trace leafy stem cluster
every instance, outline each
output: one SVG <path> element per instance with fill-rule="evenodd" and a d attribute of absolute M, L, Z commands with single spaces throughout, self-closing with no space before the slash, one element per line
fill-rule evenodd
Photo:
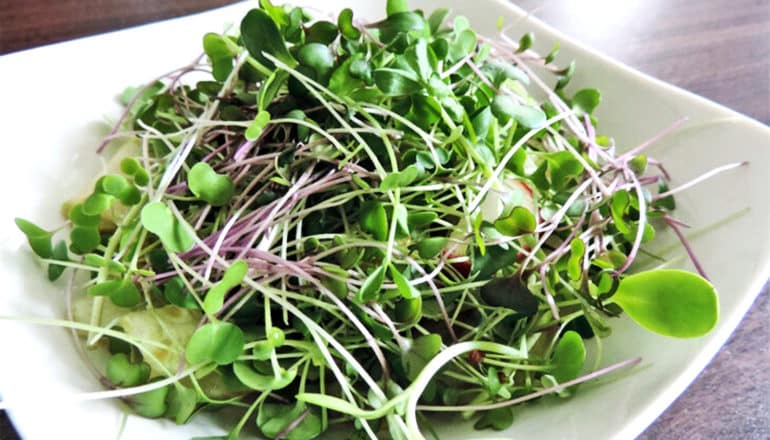
<path fill-rule="evenodd" d="M 206 59 L 122 95 L 127 110 L 109 137 L 106 152 L 118 157 L 119 167 L 97 180 L 90 195 L 67 205 L 69 237 L 54 244 L 54 234 L 20 218 L 17 222 L 34 250 L 48 265 L 50 279 L 58 278 L 66 267 L 89 274 L 81 300 L 90 308 L 87 345 L 106 347 L 111 356 L 100 368 L 104 381 L 119 390 L 137 414 L 186 422 L 197 412 L 229 406 L 242 408 L 243 417 L 228 436 L 235 438 L 252 419 L 266 438 L 310 439 L 345 421 L 364 437 L 387 431 L 392 438 L 420 438 L 430 424 L 419 411 L 459 410 L 479 428 L 506 429 L 514 418 L 509 405 L 552 392 L 568 396 L 578 383 L 609 371 L 585 366 L 584 339 L 610 334 L 608 319 L 625 311 L 644 327 L 669 336 L 692 337 L 706 333 L 716 322 L 716 295 L 703 277 L 676 270 L 626 274 L 645 243 L 654 239 L 657 227 L 682 225 L 670 215 L 675 205 L 664 168 L 637 149 L 617 155 L 612 139 L 595 133 L 600 92 L 591 88 L 567 92 L 576 65 L 556 66 L 558 45 L 544 56 L 532 49 L 534 37 L 488 39 L 477 35 L 463 16 L 448 22 L 448 11 L 411 11 L 403 1 L 388 1 L 387 18 L 375 23 L 360 23 L 347 8 L 331 20 L 313 20 L 307 11 L 264 1 L 243 18 L 238 34 L 206 34 L 202 40 Z M 191 83 L 186 74 L 207 71 L 210 78 Z M 548 80 L 535 76 L 535 68 L 549 72 Z"/>

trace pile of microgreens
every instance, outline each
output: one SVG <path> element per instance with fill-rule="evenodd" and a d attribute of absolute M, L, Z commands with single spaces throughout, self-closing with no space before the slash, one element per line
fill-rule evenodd
<path fill-rule="evenodd" d="M 239 35 L 206 34 L 202 43 L 209 63 L 196 62 L 123 94 L 125 112 L 100 150 L 124 139 L 119 170 L 98 179 L 91 194 L 68 205 L 69 240 L 53 244 L 52 233 L 21 219 L 16 221 L 55 280 L 67 266 L 90 275 L 78 300 L 89 308 L 83 323 L 72 310 L 68 326 L 88 333 L 85 345 L 109 351 L 109 360 L 94 370 L 137 414 L 186 422 L 199 410 L 239 407 L 242 417 L 229 435 L 236 438 L 247 423 L 254 423 L 267 438 L 311 439 L 337 424 L 350 423 L 358 435 L 416 439 L 432 429 L 425 412 L 456 411 L 478 428 L 504 429 L 512 424 L 512 405 L 552 393 L 568 396 L 576 384 L 639 361 L 634 358 L 602 369 L 585 365 L 584 339 L 610 334 L 607 319 L 624 312 L 645 328 L 673 337 L 694 337 L 706 333 L 717 322 L 717 295 L 705 278 L 688 272 L 658 269 L 630 275 L 626 272 L 660 225 L 673 228 L 682 238 L 682 223 L 671 216 L 676 192 L 737 164 L 721 168 L 670 191 L 665 170 L 642 151 L 656 139 L 618 155 L 611 139 L 596 134 L 593 112 L 602 98 L 595 88 L 566 92 L 576 65 L 556 67 L 557 45 L 545 57 L 532 50 L 533 37 L 488 39 L 477 35 L 462 16 L 445 26 L 447 11 L 410 11 L 403 1 L 388 1 L 387 19 L 371 24 L 358 23 L 347 8 L 334 21 L 312 21 L 304 9 L 275 6 L 264 0 L 242 20 Z M 210 71 L 210 79 L 190 84 L 188 73 Z M 547 85 L 533 70 L 553 75 L 555 86 Z"/>

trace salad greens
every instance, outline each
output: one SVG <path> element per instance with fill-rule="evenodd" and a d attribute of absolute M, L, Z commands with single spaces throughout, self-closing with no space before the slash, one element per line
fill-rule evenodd
<path fill-rule="evenodd" d="M 70 319 L 78 322 L 87 347 L 109 353 L 107 362 L 95 366 L 104 384 L 125 391 L 123 399 L 138 415 L 188 422 L 198 412 L 233 407 L 241 416 L 228 438 L 253 425 L 267 438 L 310 439 L 341 425 L 357 437 L 421 438 L 431 427 L 427 412 L 458 411 L 478 429 L 507 429 L 514 421 L 511 405 L 553 393 L 563 397 L 575 392 L 577 384 L 639 361 L 634 358 L 599 370 L 600 338 L 610 335 L 610 320 L 624 312 L 641 326 L 669 337 L 698 337 L 716 325 L 718 304 L 715 290 L 703 274 L 661 269 L 629 274 L 636 257 L 661 227 L 677 230 L 683 225 L 671 216 L 675 203 L 665 170 L 639 148 L 617 155 L 612 138 L 597 134 L 594 112 L 603 99 L 596 88 L 568 91 L 576 66 L 557 67 L 558 46 L 544 56 L 532 50 L 534 37 L 490 39 L 477 34 L 463 16 L 448 20 L 448 10 L 412 11 L 404 1 L 388 0 L 386 19 L 364 24 L 347 8 L 330 20 L 313 20 L 307 10 L 262 2 L 242 19 L 238 33 L 204 35 L 203 47 L 208 62 L 191 64 L 122 95 L 126 111 L 100 149 L 114 157 L 115 169 L 97 179 L 89 195 L 66 204 L 68 239 L 19 218 L 17 224 L 56 281 L 67 267 L 87 276 L 72 301 Z M 596 339 L 596 365 L 586 365 L 586 339 Z M 208 71 L 208 78 L 190 82 L 188 73 Z"/>

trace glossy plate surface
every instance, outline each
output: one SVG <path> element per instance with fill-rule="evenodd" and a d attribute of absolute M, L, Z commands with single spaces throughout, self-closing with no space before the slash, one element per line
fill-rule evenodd
<path fill-rule="evenodd" d="M 501 0 L 448 1 L 412 0 L 410 4 L 428 11 L 441 6 L 468 17 L 479 33 L 494 36 L 498 17 L 502 16 L 514 38 L 531 29 L 537 36 L 536 48 L 546 52 L 555 40 L 561 41 L 561 64 L 575 58 L 578 68 L 571 90 L 589 86 L 601 89 L 604 100 L 597 113 L 600 132 L 613 136 L 622 148 L 631 148 L 683 117 L 690 118 L 686 128 L 658 143 L 650 153 L 664 162 L 677 185 L 719 165 L 748 159 L 749 166 L 712 179 L 679 196 L 677 216 L 692 225 L 692 244 L 720 292 L 721 319 L 716 329 L 703 339 L 671 340 L 648 333 L 626 320 L 616 321 L 612 336 L 604 341 L 604 365 L 641 355 L 642 365 L 583 387 L 567 402 L 552 397 L 517 411 L 514 426 L 507 433 L 473 432 L 469 424 L 449 421 L 441 424 L 442 438 L 621 438 L 633 438 L 652 422 L 689 384 L 725 342 L 769 276 L 770 268 L 770 201 L 767 193 L 770 164 L 770 129 L 711 102 L 645 76 L 578 45 Z M 201 51 L 201 36 L 208 31 L 222 32 L 227 23 L 236 25 L 252 4 L 239 4 L 202 14 L 0 57 L 0 98 L 0 125 L 3 129 L 3 159 L 0 165 L 0 191 L 4 205 L 0 212 L 0 316 L 63 318 L 65 282 L 50 285 L 12 221 L 20 215 L 49 228 L 60 224 L 59 203 L 78 194 L 102 168 L 93 152 L 111 119 L 120 112 L 114 97 L 127 86 L 142 83 L 193 60 Z M 67 330 L 4 320 L 0 321 L 0 393 L 13 407 L 10 413 L 22 437 L 32 440 L 54 438 L 115 439 L 122 415 L 121 405 L 113 401 L 74 403 L 62 397 L 101 389 L 77 356 Z M 203 418 L 180 428 L 171 422 L 128 417 L 123 438 L 183 439 L 225 433 L 215 419 Z M 312 7 L 330 12 L 352 4 L 358 15 L 373 19 L 384 16 L 384 2 L 315 0 Z M 674 267 L 691 268 L 672 234 L 661 234 L 657 247 Z"/>

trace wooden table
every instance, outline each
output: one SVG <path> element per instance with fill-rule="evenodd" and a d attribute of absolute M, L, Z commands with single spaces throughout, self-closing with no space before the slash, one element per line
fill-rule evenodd
<path fill-rule="evenodd" d="M 770 0 L 518 0 L 521 6 L 529 10 L 538 9 L 535 15 L 570 35 L 640 70 L 716 101 L 765 123 L 770 123 Z M 695 382 L 640 438 L 646 439 L 770 439 L 770 296 L 765 289 L 732 338 Z M 186 14 L 232 2 L 225 0 L 186 0 L 182 2 L 143 0 L 60 0 L 56 2 L 41 0 L 4 0 L 0 5 L 0 54 L 33 47 L 44 44 Z M 0 440 L 14 440 L 18 438 L 4 414 L 0 413 Z"/>

